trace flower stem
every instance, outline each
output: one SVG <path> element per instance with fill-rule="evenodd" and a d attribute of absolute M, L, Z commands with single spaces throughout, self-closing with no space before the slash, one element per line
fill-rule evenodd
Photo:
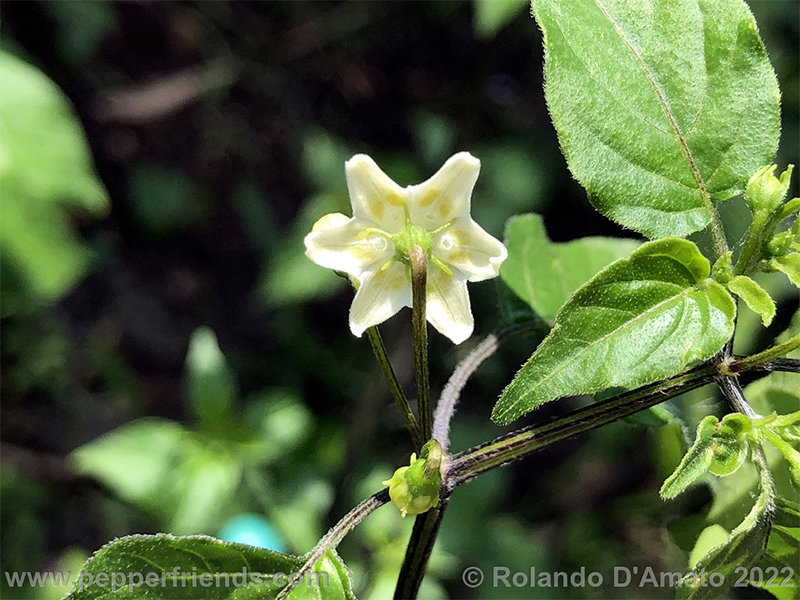
<path fill-rule="evenodd" d="M 414 447 L 419 450 L 425 442 L 420 430 L 416 418 L 402 389 L 390 361 L 383 341 L 377 326 L 367 328 L 366 333 L 374 354 L 386 379 L 395 402 L 399 409 L 411 436 Z"/>
<path fill-rule="evenodd" d="M 440 498 L 439 505 L 417 516 L 400 573 L 394 595 L 394 599 L 407 599 L 416 598 L 426 570 L 428 561 L 433 549 L 449 498 L 446 494 Z"/>
<path fill-rule="evenodd" d="M 430 439 L 432 431 L 432 416 L 430 402 L 426 305 L 427 269 L 427 258 L 425 250 L 415 244 L 408 251 L 408 256 L 411 274 L 412 294 L 412 321 L 415 376 L 420 428 L 423 441 Z"/>

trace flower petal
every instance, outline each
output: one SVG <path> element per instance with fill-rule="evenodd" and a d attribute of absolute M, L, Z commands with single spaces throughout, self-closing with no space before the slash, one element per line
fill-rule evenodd
<path fill-rule="evenodd" d="M 498 276 L 500 266 L 507 257 L 507 250 L 501 242 L 489 234 L 475 222 L 471 219 L 459 219 L 451 227 L 435 236 L 432 241 L 432 251 L 434 256 L 450 266 L 454 267 L 463 273 L 469 281 L 481 281 Z"/>
<path fill-rule="evenodd" d="M 385 237 L 368 229 L 372 224 L 356 218 L 350 219 L 339 213 L 333 213 L 324 216 L 316 222 L 311 232 L 305 237 L 306 255 L 314 262 L 324 267 L 344 272 L 357 277 L 371 268 L 378 268 L 391 259 L 394 253 L 394 244 Z"/>
<path fill-rule="evenodd" d="M 354 156 L 345 163 L 346 178 L 354 217 L 370 221 L 389 233 L 398 233 L 405 227 L 405 213 L 404 209 L 408 195 L 408 191 L 397 184 L 379 168 L 372 158 L 366 155 L 360 154 Z"/>
<path fill-rule="evenodd" d="M 355 336 L 360 337 L 367 328 L 378 324 L 390 318 L 405 306 L 411 306 L 412 298 L 411 287 L 404 264 L 394 261 L 387 269 L 380 269 L 364 274 L 360 281 L 360 285 L 351 306 L 349 323 L 351 331 Z"/>
<path fill-rule="evenodd" d="M 450 158 L 433 176 L 423 183 L 409 188 L 411 194 L 409 205 L 411 221 L 420 228 L 432 231 L 457 218 L 469 218 L 470 208 L 470 198 L 480 170 L 480 161 L 467 152 L 461 152 Z"/>
<path fill-rule="evenodd" d="M 448 274 L 435 265 L 430 265 L 428 269 L 426 296 L 426 312 L 427 320 L 441 333 L 452 340 L 456 344 L 463 342 L 472 334 L 474 327 L 474 322 L 471 310 L 466 281 Z"/>

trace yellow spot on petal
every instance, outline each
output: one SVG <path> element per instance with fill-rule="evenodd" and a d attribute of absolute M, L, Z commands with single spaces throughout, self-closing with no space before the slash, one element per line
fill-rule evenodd
<path fill-rule="evenodd" d="M 378 199 L 373 199 L 369 204 L 370 210 L 373 216 L 376 221 L 380 221 L 383 219 L 385 212 L 385 207 L 382 201 Z"/>
<path fill-rule="evenodd" d="M 417 203 L 419 207 L 427 207 L 433 204 L 441 195 L 442 191 L 436 188 L 431 188 L 427 190 L 418 198 Z"/>
<path fill-rule="evenodd" d="M 439 216 L 444 220 L 450 220 L 453 216 L 454 204 L 451 198 L 445 197 L 439 202 L 438 208 Z"/>
<path fill-rule="evenodd" d="M 385 193 L 384 199 L 390 204 L 394 206 L 404 206 L 405 202 L 403 198 L 400 194 L 393 190 L 390 190 Z"/>

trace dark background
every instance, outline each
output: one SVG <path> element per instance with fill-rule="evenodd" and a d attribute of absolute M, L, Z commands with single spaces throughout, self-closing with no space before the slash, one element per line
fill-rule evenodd
<path fill-rule="evenodd" d="M 468 150 L 483 161 L 473 201 L 474 217 L 500 239 L 506 218 L 518 212 L 542 212 L 553 241 L 592 235 L 631 236 L 595 212 L 568 172 L 547 113 L 541 84 L 541 35 L 522 4 L 498 29 L 476 3 L 454 2 L 124 2 L 3 2 L 2 45 L 46 73 L 69 97 L 85 131 L 98 175 L 109 193 L 110 209 L 102 216 L 74 209 L 64 214 L 93 258 L 73 287 L 54 299 L 35 296 L 13 264 L 3 264 L 2 557 L 4 570 L 76 569 L 89 553 L 116 536 L 161 531 L 216 534 L 237 513 L 260 513 L 273 525 L 288 551 L 304 553 L 329 526 L 408 458 L 411 448 L 365 342 L 349 335 L 346 315 L 352 295 L 334 275 L 310 263 L 302 254 L 302 238 L 320 215 L 335 210 L 349 212 L 342 162 L 357 152 L 369 153 L 402 186 L 424 180 L 456 151 Z M 465 566 L 599 571 L 609 577 L 613 565 L 648 565 L 667 570 L 685 570 L 687 542 L 670 535 L 663 526 L 679 516 L 698 514 L 710 497 L 701 487 L 681 502 L 661 503 L 656 492 L 674 459 L 661 430 L 625 422 L 557 446 L 514 466 L 481 478 L 454 493 L 424 596 L 586 597 L 630 593 L 623 590 L 468 590 L 459 579 Z M 172 465 L 149 493 L 127 493 L 109 464 L 76 466 L 70 452 L 144 416 L 181 424 Z M 384 507 L 340 547 L 360 597 L 385 597 L 396 575 L 411 522 Z M 751 2 L 783 91 L 784 134 L 777 164 L 798 161 L 798 4 L 791 1 Z M 217 428 L 199 422 L 187 399 L 185 365 L 190 336 L 201 325 L 215 331 L 236 383 L 233 416 Z M 521 339 L 502 351 L 467 388 L 454 434 L 454 450 L 489 439 L 503 431 L 487 422 L 495 397 L 530 352 L 534 339 Z M 411 384 L 408 312 L 381 327 L 404 384 Z M 471 286 L 478 336 L 498 325 L 493 281 Z M 433 333 L 432 385 L 439 390 L 455 362 L 470 346 L 455 347 Z M 176 514 L 184 501 L 209 494 L 213 508 L 189 523 Z M 262 452 L 245 453 L 240 430 L 249 428 L 275 438 Z M 797 306 L 796 293 L 781 304 L 778 319 L 762 340 L 782 330 Z M 60 590 L 4 590 L 3 597 L 59 597 Z M 290 435 L 263 425 L 264 415 L 278 414 Z M 146 453 L 156 443 L 143 436 L 129 447 Z M 633 595 L 668 596 L 670 591 L 649 589 Z M 714 393 L 695 396 L 708 407 Z M 222 455 L 220 471 L 205 470 Z M 564 409 L 543 410 L 536 419 Z"/>

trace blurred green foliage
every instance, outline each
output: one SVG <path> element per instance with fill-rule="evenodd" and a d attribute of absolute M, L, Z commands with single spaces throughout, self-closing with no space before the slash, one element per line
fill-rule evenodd
<path fill-rule="evenodd" d="M 10 278 L 4 274 L 3 314 L 21 311 L 20 296 L 14 294 L 14 286 L 21 285 L 21 295 L 34 299 L 55 300 L 70 289 L 87 272 L 90 254 L 76 237 L 66 219 L 65 208 L 82 209 L 90 213 L 101 214 L 107 210 L 108 202 L 106 192 L 94 173 L 89 152 L 79 124 L 66 97 L 45 75 L 29 64 L 0 50 L 0 86 L 4 91 L 0 112 L 0 185 L 3 195 L 3 216 L 1 234 L 4 272 L 12 268 L 16 271 Z"/>
<path fill-rule="evenodd" d="M 541 39 L 523 1 L 495 0 L 411 3 L 101 3 L 80 1 L 5 2 L 0 27 L 0 225 L 3 382 L 0 541 L 3 570 L 75 569 L 90 553 L 117 536 L 163 531 L 216 535 L 236 515 L 261 514 L 283 539 L 291 552 L 305 553 L 336 520 L 406 462 L 411 449 L 367 347 L 347 333 L 348 286 L 303 257 L 302 238 L 321 214 L 350 211 L 342 163 L 356 152 L 368 152 L 402 185 L 426 179 L 453 151 L 468 150 L 483 161 L 472 213 L 489 232 L 500 238 L 508 216 L 524 212 L 540 212 L 555 244 L 589 235 L 630 235 L 596 214 L 566 169 L 543 101 Z M 656 499 L 662 480 L 676 467 L 700 418 L 720 406 L 714 392 L 704 388 L 666 405 L 647 422 L 624 422 L 545 450 L 522 463 L 475 479 L 454 493 L 422 592 L 423 597 L 519 597 L 518 589 L 468 589 L 460 580 L 464 567 L 567 570 L 585 567 L 608 572 L 615 564 L 684 570 L 696 538 L 714 516 L 708 481 L 668 504 Z M 361 598 L 386 598 L 393 587 L 412 523 L 385 507 L 366 520 L 339 548 Z M 453 434 L 454 451 L 495 437 L 501 430 L 487 422 L 492 403 L 540 338 L 528 335 L 506 345 L 467 386 Z M 783 88 L 783 131 L 798 130 L 798 25 L 793 1 L 751 3 Z M 758 279 L 778 302 L 777 318 L 768 330 L 746 309 L 739 317 L 743 354 L 763 347 L 788 324 L 798 300 L 778 274 Z M 479 336 L 498 325 L 496 290 L 508 322 L 530 311 L 501 284 L 489 282 L 471 291 Z M 407 322 L 401 315 L 382 328 L 403 385 L 411 383 Z M 440 388 L 464 349 L 431 338 L 433 383 Z M 716 497 L 745 512 L 754 480 L 741 481 Z M 1 597 L 54 598 L 64 594 L 59 588 L 9 590 L 4 579 Z M 724 206 L 735 244 L 748 209 L 736 200 Z M 590 593 L 579 589 L 525 590 L 527 597 L 573 598 Z M 231 67 L 214 87 L 202 84 L 218 57 Z M 585 397 L 543 409 L 537 420 L 586 402 Z M 789 134 L 777 161 L 798 162 Z M 645 589 L 636 597 L 667 597 L 665 590 Z M 745 467 L 727 479 L 751 476 Z"/>

